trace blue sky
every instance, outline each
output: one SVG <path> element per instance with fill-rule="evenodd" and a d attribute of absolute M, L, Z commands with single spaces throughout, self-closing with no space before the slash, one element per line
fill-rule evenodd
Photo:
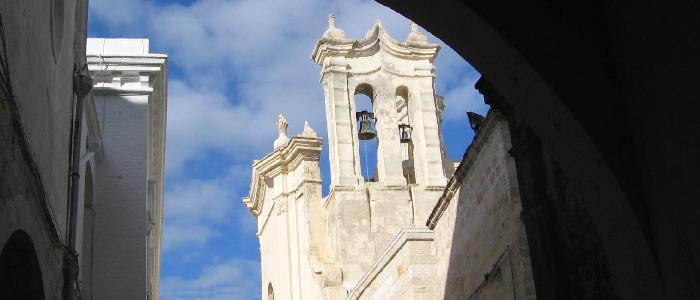
<path fill-rule="evenodd" d="M 338 27 L 344 29 L 350 38 L 361 38 L 378 18 L 395 39 L 404 40 L 410 30 L 409 21 L 393 11 L 372 1 L 262 0 L 235 1 L 211 0 L 148 1 L 144 0 L 90 0 L 89 37 L 150 38 L 151 53 L 163 53 L 169 56 L 169 77 L 166 164 L 165 223 L 161 268 L 161 298 L 165 300 L 182 299 L 258 299 L 260 295 L 259 272 L 259 255 L 255 219 L 242 204 L 240 198 L 248 193 L 251 161 L 270 152 L 277 133 L 275 125 L 279 112 L 288 116 L 290 136 L 301 132 L 305 119 L 324 139 L 326 135 L 323 94 L 319 80 L 319 67 L 308 58 L 315 44 L 327 27 L 327 14 L 336 13 Z M 444 137 L 450 157 L 460 158 L 473 136 L 466 118 L 466 110 L 484 114 L 488 108 L 472 86 L 480 75 L 453 51 L 431 35 L 430 40 L 444 46 L 435 62 L 437 77 L 436 87 L 439 94 L 445 96 Z M 328 178 L 327 156 L 322 156 L 322 176 Z"/>

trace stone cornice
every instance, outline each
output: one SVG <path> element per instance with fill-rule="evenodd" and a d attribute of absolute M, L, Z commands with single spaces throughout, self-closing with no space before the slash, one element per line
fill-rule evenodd
<path fill-rule="evenodd" d="M 242 201 L 251 211 L 255 216 L 259 216 L 265 197 L 265 192 L 267 185 L 265 181 L 281 174 L 285 174 L 296 169 L 303 161 L 319 161 L 323 140 L 319 138 L 313 138 L 297 136 L 291 138 L 289 144 L 269 154 L 262 159 L 254 162 L 252 168 L 252 175 L 250 193 L 249 197 L 243 197 Z"/>
<path fill-rule="evenodd" d="M 89 54 L 87 58 L 88 67 L 93 76 L 97 76 L 97 79 L 101 78 L 100 74 L 105 73 L 112 76 L 116 75 L 127 74 L 136 72 L 141 73 L 158 73 L 163 71 L 163 67 L 167 62 L 167 55 L 159 54 L 133 55 L 103 55 Z"/>
<path fill-rule="evenodd" d="M 496 110 L 492 109 L 488 114 L 483 124 L 479 130 L 473 141 L 466 150 L 462 160 L 457 169 L 449 180 L 441 196 L 434 207 L 425 225 L 430 229 L 434 229 L 442 215 L 459 189 L 468 171 L 481 151 L 482 148 L 487 141 L 489 136 L 499 121 L 503 119 L 500 113 Z"/>
<path fill-rule="evenodd" d="M 357 186 L 338 185 L 330 187 L 330 192 L 324 199 L 323 203 L 323 207 L 326 208 L 335 198 L 336 193 L 341 192 L 370 191 L 368 192 L 381 191 L 409 191 L 409 185 L 386 185 L 380 182 L 360 182 Z M 436 189 L 441 190 L 445 188 L 442 186 L 428 186 L 423 189 L 428 190 L 434 190 Z M 412 185 L 413 188 L 423 188 L 422 186 Z"/>
<path fill-rule="evenodd" d="M 410 42 L 400 43 L 389 35 L 385 30 L 381 22 L 377 21 L 367 34 L 364 39 L 358 40 L 339 38 L 321 38 L 317 43 L 311 55 L 311 59 L 319 65 L 324 65 L 328 58 L 337 56 L 360 57 L 370 56 L 376 53 L 381 49 L 393 56 L 409 60 L 427 60 L 432 63 L 440 49 L 439 45 L 431 43 L 420 43 Z M 333 65 L 332 61 L 327 63 Z"/>
<path fill-rule="evenodd" d="M 375 278 L 379 275 L 386 266 L 403 247 L 409 241 L 434 241 L 434 234 L 432 230 L 424 228 L 404 228 L 399 233 L 391 242 L 378 258 L 348 295 L 347 299 L 358 299 Z"/>

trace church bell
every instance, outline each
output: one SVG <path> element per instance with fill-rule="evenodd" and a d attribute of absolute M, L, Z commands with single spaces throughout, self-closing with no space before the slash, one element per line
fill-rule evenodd
<path fill-rule="evenodd" d="M 370 140 L 376 137 L 376 131 L 372 122 L 371 119 L 375 119 L 374 115 L 375 114 L 367 111 L 356 112 L 356 116 L 359 122 L 358 138 L 361 140 Z"/>

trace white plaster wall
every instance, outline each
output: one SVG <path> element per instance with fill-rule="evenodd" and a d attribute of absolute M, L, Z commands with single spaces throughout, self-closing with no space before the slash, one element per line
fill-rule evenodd
<path fill-rule="evenodd" d="M 147 173 L 148 135 L 148 95 L 136 96 L 95 96 L 98 117 L 102 126 L 104 156 L 98 160 L 96 168 L 95 221 L 95 234 L 93 260 L 93 279 L 94 299 L 145 299 L 147 291 L 147 241 L 146 237 L 147 221 L 146 209 L 148 192 Z"/>
<path fill-rule="evenodd" d="M 115 299 L 158 298 L 162 212 L 165 119 L 167 101 L 167 55 L 149 53 L 148 39 L 88 39 L 87 49 L 90 72 L 95 80 L 94 94 L 96 101 L 95 113 L 102 128 L 102 143 L 97 155 L 95 166 L 96 180 L 94 214 L 95 218 L 93 248 L 93 282 L 94 298 L 111 297 Z"/>

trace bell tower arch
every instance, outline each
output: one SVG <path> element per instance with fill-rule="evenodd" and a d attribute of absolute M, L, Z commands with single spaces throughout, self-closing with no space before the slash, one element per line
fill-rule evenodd
<path fill-rule="evenodd" d="M 344 31 L 336 27 L 334 15 L 329 15 L 329 27 L 318 42 L 311 56 L 312 60 L 321 66 L 321 80 L 325 99 L 331 180 L 330 193 L 325 203 L 328 214 L 330 238 L 329 245 L 338 263 L 342 266 L 343 284 L 348 289 L 352 287 L 401 229 L 409 227 L 424 227 L 429 214 L 446 185 L 440 129 L 441 97 L 436 94 L 434 87 L 435 75 L 433 63 L 440 49 L 439 45 L 428 42 L 427 36 L 419 31 L 418 26 L 412 23 L 412 30 L 404 42 L 397 41 L 385 31 L 380 21 L 376 22 L 362 40 L 347 39 Z M 367 177 L 373 177 L 374 170 L 368 170 L 363 177 L 360 141 L 368 138 L 377 138 L 376 180 L 369 181 Z M 355 101 L 355 94 L 365 94 L 371 98 L 370 123 Z"/>
<path fill-rule="evenodd" d="M 354 96 L 359 93 L 367 95 L 372 99 L 375 116 L 377 137 L 381 142 L 378 148 L 378 171 L 380 180 L 383 184 L 391 186 L 406 185 L 402 164 L 402 151 L 399 124 L 410 125 L 410 139 L 414 152 L 415 184 L 427 186 L 444 186 L 446 180 L 442 163 L 443 157 L 441 147 L 438 97 L 434 89 L 435 76 L 433 62 L 440 48 L 437 44 L 428 43 L 426 35 L 419 32 L 416 23 L 411 24 L 412 30 L 405 42 L 400 43 L 387 34 L 378 20 L 362 40 L 346 39 L 344 31 L 335 27 L 335 17 L 331 15 L 329 19 L 329 27 L 317 44 L 311 58 L 321 66 L 321 80 L 324 91 L 329 139 L 329 154 L 331 162 L 331 186 L 351 186 L 362 185 L 361 159 L 358 154 L 358 124 Z"/>

